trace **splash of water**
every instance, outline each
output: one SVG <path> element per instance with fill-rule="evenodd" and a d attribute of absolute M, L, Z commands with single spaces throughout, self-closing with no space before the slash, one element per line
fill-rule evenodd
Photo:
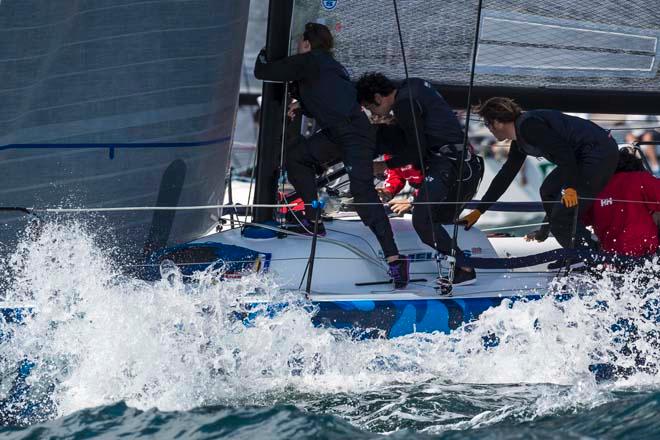
<path fill-rule="evenodd" d="M 657 379 L 655 364 L 660 358 L 655 329 L 660 286 L 652 275 L 660 269 L 656 261 L 623 276 L 606 270 L 599 277 L 561 278 L 548 287 L 551 294 L 537 301 L 506 302 L 450 334 L 417 334 L 391 340 L 354 340 L 349 332 L 312 326 L 313 305 L 293 293 L 281 292 L 269 276 L 247 276 L 239 280 L 219 280 L 218 272 L 201 272 L 185 283 L 176 267 L 163 267 L 163 280 L 150 284 L 123 274 L 120 266 L 95 245 L 93 237 L 81 224 L 46 224 L 39 237 L 23 240 L 4 266 L 11 274 L 11 285 L 4 300 L 13 304 L 30 304 L 35 311 L 11 337 L 0 342 L 3 369 L 10 369 L 26 358 L 35 363 L 30 384 L 55 383 L 52 397 L 60 416 L 82 409 L 122 401 L 140 409 L 185 410 L 209 404 L 271 404 L 281 401 L 308 400 L 302 406 L 318 407 L 318 400 L 340 395 L 365 396 L 397 389 L 397 398 L 369 408 L 370 416 L 352 414 L 343 404 L 322 410 L 343 414 L 363 427 L 384 415 L 408 410 L 406 417 L 439 417 L 406 409 L 402 399 L 414 385 L 418 393 L 431 396 L 460 387 L 466 397 L 480 388 L 457 384 L 558 384 L 535 386 L 533 396 L 481 411 L 477 415 L 432 429 L 462 429 L 479 427 L 509 418 L 528 419 L 573 407 L 598 405 L 611 399 L 612 385 L 598 386 L 588 366 L 595 364 L 615 364 L 628 378 L 615 386 L 655 386 Z M 268 301 L 257 309 L 245 309 L 255 291 L 266 293 Z M 270 305 L 288 303 L 274 314 Z"/>

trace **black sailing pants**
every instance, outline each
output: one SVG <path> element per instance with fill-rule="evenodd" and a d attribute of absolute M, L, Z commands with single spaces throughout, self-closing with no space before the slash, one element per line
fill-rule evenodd
<path fill-rule="evenodd" d="M 459 159 L 452 159 L 448 156 L 431 155 L 426 164 L 426 180 L 415 199 L 416 202 L 466 202 L 472 199 L 476 193 L 484 172 L 483 159 L 475 155 L 463 164 L 462 186 L 460 201 L 458 195 L 458 185 Z M 415 205 L 413 212 L 413 225 L 421 240 L 438 251 L 446 255 L 451 255 L 452 240 L 442 224 L 452 224 L 463 209 L 464 204 L 460 205 Z M 456 258 L 458 267 L 463 266 L 463 252 L 456 246 Z"/>
<path fill-rule="evenodd" d="M 339 126 L 321 130 L 307 139 L 300 136 L 293 136 L 294 141 L 287 146 L 286 165 L 289 180 L 303 200 L 307 204 L 317 199 L 316 172 L 322 170 L 326 164 L 341 160 L 345 165 L 350 183 L 350 191 L 356 203 L 373 203 L 373 205 L 357 205 L 356 210 L 364 224 L 369 227 L 376 236 L 386 258 L 392 256 L 399 255 L 387 214 L 374 187 L 373 161 L 376 153 L 375 134 L 365 114 L 360 112 L 353 115 L 350 121 Z M 307 219 L 314 220 L 315 212 L 311 207 L 306 207 L 305 211 Z"/>
<path fill-rule="evenodd" d="M 618 159 L 618 146 L 614 140 L 610 138 L 610 142 L 602 145 L 588 146 L 583 147 L 576 158 L 579 171 L 579 177 L 575 188 L 578 195 L 578 219 L 576 227 L 575 243 L 576 247 L 584 246 L 596 249 L 597 244 L 591 239 L 591 235 L 580 219 L 591 206 L 594 201 L 581 198 L 595 198 L 608 182 L 616 170 Z M 575 209 L 565 207 L 560 203 L 548 203 L 543 205 L 550 224 L 550 230 L 561 246 L 568 249 L 571 245 L 572 230 L 574 221 Z M 556 202 L 561 200 L 561 190 L 567 186 L 562 175 L 562 170 L 555 168 L 545 179 L 540 188 L 540 194 L 542 201 Z"/>

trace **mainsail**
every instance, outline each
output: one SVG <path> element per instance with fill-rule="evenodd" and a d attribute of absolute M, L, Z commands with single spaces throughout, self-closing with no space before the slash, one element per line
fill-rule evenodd
<path fill-rule="evenodd" d="M 0 3 L 0 191 L 1 205 L 33 207 L 104 207 L 201 205 L 221 203 L 238 99 L 239 81 L 249 2 L 206 0 L 57 0 L 5 0 Z M 137 211 L 105 214 L 103 235 L 122 250 L 140 251 L 193 239 L 207 231 L 214 222 L 210 211 L 166 212 Z M 9 249 L 24 225 L 23 217 L 0 217 L 0 242 Z"/>

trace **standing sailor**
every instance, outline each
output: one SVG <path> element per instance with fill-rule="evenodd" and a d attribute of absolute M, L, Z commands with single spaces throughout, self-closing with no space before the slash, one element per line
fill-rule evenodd
<path fill-rule="evenodd" d="M 472 147 L 468 144 L 462 176 L 458 175 L 464 136 L 464 132 L 455 114 L 444 99 L 427 81 L 417 78 L 410 78 L 397 86 L 380 72 L 362 75 L 357 84 L 359 102 L 372 113 L 383 116 L 393 113 L 398 125 L 379 125 L 377 144 L 393 156 L 387 166 L 402 166 L 411 164 L 424 172 L 425 178 L 416 197 L 417 202 L 465 202 L 470 200 L 476 192 L 484 170 L 482 159 L 473 153 Z M 445 255 L 450 255 L 452 248 L 452 239 L 442 225 L 455 222 L 456 214 L 462 211 L 461 203 L 445 205 L 417 205 L 413 211 L 413 225 L 421 240 Z M 474 269 L 464 265 L 462 251 L 457 247 L 453 285 L 464 285 L 474 283 L 476 276 Z M 463 179 L 462 195 L 457 194 L 459 179 Z M 443 277 L 437 281 L 442 285 L 448 284 L 448 279 Z M 411 95 L 413 104 L 411 109 Z"/>
<path fill-rule="evenodd" d="M 594 201 L 586 199 L 595 197 L 606 185 L 616 170 L 618 159 L 618 145 L 607 131 L 590 121 L 551 110 L 534 110 L 524 112 L 511 98 L 495 97 L 487 101 L 476 110 L 497 141 L 512 140 L 507 160 L 493 180 L 482 200 L 481 206 L 464 217 L 466 229 L 470 228 L 491 205 L 498 200 L 510 185 L 523 164 L 527 156 L 543 157 L 557 166 L 545 179 L 540 188 L 540 196 L 544 204 L 551 231 L 561 246 L 567 248 L 571 246 L 575 210 L 577 206 L 579 218 L 588 210 Z M 596 244 L 582 222 L 578 219 L 575 240 L 576 245 L 596 248 Z"/>
<path fill-rule="evenodd" d="M 334 161 L 342 160 L 347 170 L 350 182 L 350 190 L 354 198 L 358 215 L 377 237 L 389 266 L 389 271 L 396 288 L 404 288 L 408 282 L 408 260 L 399 254 L 388 217 L 375 189 L 373 175 L 373 160 L 376 155 L 375 138 L 367 116 L 363 113 L 356 99 L 356 91 L 345 68 L 332 57 L 333 38 L 327 26 L 315 23 L 307 23 L 303 34 L 298 43 L 298 54 L 275 61 L 267 61 L 263 50 L 257 58 L 254 73 L 258 79 L 274 81 L 294 81 L 297 86 L 301 110 L 307 115 L 313 117 L 322 129 L 308 139 L 301 138 L 287 150 L 286 165 L 289 180 L 307 205 L 304 218 L 298 232 L 312 231 L 317 212 L 308 205 L 317 198 L 316 171 Z M 319 223 L 318 231 L 325 233 L 323 225 Z M 290 112 L 296 110 L 297 105 L 292 105 Z"/>

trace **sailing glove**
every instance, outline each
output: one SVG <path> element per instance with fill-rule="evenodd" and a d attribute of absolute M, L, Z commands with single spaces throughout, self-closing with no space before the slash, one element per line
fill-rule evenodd
<path fill-rule="evenodd" d="M 561 200 L 564 206 L 568 208 L 574 207 L 578 205 L 578 197 L 577 193 L 575 189 L 568 187 L 570 188 L 565 188 L 562 192 L 562 196 Z"/>
<path fill-rule="evenodd" d="M 468 214 L 464 217 L 459 220 L 459 224 L 460 223 L 465 225 L 465 229 L 466 231 L 470 229 L 479 219 L 482 214 L 480 211 L 475 209 L 476 210 L 473 210 Z"/>

